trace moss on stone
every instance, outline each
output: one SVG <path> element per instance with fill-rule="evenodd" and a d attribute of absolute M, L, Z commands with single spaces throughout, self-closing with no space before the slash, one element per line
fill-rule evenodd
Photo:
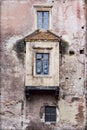
<path fill-rule="evenodd" d="M 22 40 L 18 40 L 16 44 L 16 52 L 19 53 L 25 53 L 26 49 L 25 51 L 26 45 L 26 44 L 24 40 L 25 39 L 20 39 Z"/>
<path fill-rule="evenodd" d="M 14 46 L 14 50 L 16 51 L 17 55 L 17 56 L 21 61 L 22 59 L 23 64 L 24 62 L 24 58 L 26 50 L 26 44 L 24 40 L 25 39 L 22 39 L 18 40 Z"/>
<path fill-rule="evenodd" d="M 66 41 L 63 39 L 61 39 L 60 42 L 60 47 L 61 55 L 63 55 L 67 53 L 68 47 L 69 46 L 67 41 Z"/>

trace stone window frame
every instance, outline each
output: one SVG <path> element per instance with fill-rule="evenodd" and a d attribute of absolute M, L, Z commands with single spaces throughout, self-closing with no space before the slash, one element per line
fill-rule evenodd
<path fill-rule="evenodd" d="M 34 5 L 35 13 L 35 30 L 38 29 L 37 26 L 37 12 L 40 11 L 48 11 L 49 13 L 49 26 L 48 30 L 51 30 L 52 28 L 52 7 L 54 6 L 50 5 Z M 44 30 L 43 28 L 42 30 Z"/>
<path fill-rule="evenodd" d="M 43 77 L 41 78 L 46 77 L 51 78 L 52 76 L 52 68 L 51 70 L 52 66 L 52 58 L 53 60 L 52 55 L 52 48 L 39 48 L 38 50 L 37 46 L 35 49 L 35 47 L 32 49 L 34 49 L 33 53 L 34 51 L 33 62 L 34 63 L 33 70 L 33 76 L 36 77 Z M 36 72 L 36 53 L 49 53 L 49 74 L 47 75 L 37 75 Z"/>

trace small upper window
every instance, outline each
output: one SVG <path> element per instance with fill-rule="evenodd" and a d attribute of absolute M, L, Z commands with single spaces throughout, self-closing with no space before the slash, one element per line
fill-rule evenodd
<path fill-rule="evenodd" d="M 36 74 L 39 75 L 48 75 L 49 71 L 49 54 L 47 53 L 36 53 Z"/>
<path fill-rule="evenodd" d="M 46 106 L 45 109 L 45 121 L 48 122 L 56 122 L 56 107 L 54 106 Z"/>
<path fill-rule="evenodd" d="M 37 25 L 38 29 L 43 29 L 47 30 L 49 27 L 49 11 L 37 11 Z"/>

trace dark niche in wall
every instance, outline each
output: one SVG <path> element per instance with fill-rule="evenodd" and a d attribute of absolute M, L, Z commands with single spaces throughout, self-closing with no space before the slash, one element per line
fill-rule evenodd
<path fill-rule="evenodd" d="M 72 50 L 70 50 L 69 53 L 70 56 L 74 55 L 76 53 Z"/>
<path fill-rule="evenodd" d="M 81 49 L 79 52 L 80 54 L 84 54 L 84 49 Z"/>
<path fill-rule="evenodd" d="M 73 97 L 71 100 L 71 102 L 78 101 L 81 99 L 78 97 Z"/>

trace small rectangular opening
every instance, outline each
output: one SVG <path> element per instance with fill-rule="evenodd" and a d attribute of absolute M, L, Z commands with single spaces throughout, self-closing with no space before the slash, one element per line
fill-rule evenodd
<path fill-rule="evenodd" d="M 80 54 L 84 54 L 84 49 L 82 49 L 81 51 L 80 49 Z"/>
<path fill-rule="evenodd" d="M 70 50 L 69 53 L 70 56 L 74 55 L 76 53 L 72 50 Z"/>
<path fill-rule="evenodd" d="M 56 122 L 56 107 L 54 106 L 46 106 L 45 109 L 45 122 Z"/>

